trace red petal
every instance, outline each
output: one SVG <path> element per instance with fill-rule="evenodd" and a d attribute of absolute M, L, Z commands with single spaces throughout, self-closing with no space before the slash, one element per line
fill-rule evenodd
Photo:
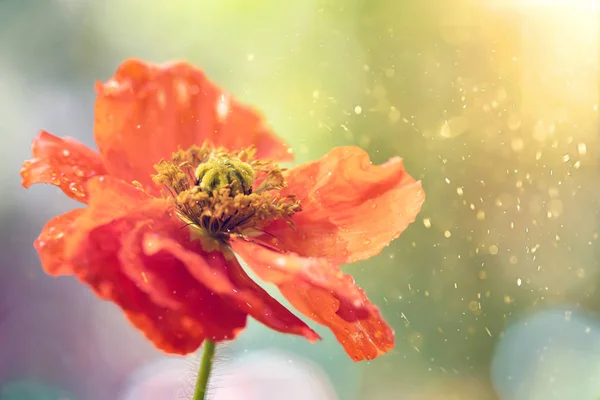
<path fill-rule="evenodd" d="M 232 307 L 250 315 L 270 328 L 280 332 L 304 336 L 311 341 L 319 339 L 318 335 L 303 322 L 272 297 L 246 274 L 231 251 L 223 245 L 217 242 L 212 243 L 214 250 L 207 251 L 203 249 L 201 241 L 189 241 L 189 235 L 185 230 L 183 235 L 177 232 L 161 231 L 157 234 L 157 227 L 155 222 L 152 232 L 146 235 L 144 243 L 147 254 L 168 254 L 183 264 L 193 279 L 204 284 Z"/>
<path fill-rule="evenodd" d="M 57 276 L 71 274 L 72 270 L 69 265 L 65 262 L 64 247 L 65 235 L 68 235 L 73 223 L 82 213 L 84 209 L 76 209 L 51 219 L 44 227 L 41 233 L 34 243 L 34 245 L 41 259 L 42 266 L 47 274 Z"/>
<path fill-rule="evenodd" d="M 158 348 L 168 353 L 185 354 L 195 351 L 199 347 L 206 336 L 203 326 L 190 316 L 185 308 L 174 307 L 170 304 L 166 305 L 158 291 L 151 292 L 140 290 L 138 283 L 130 279 L 124 272 L 124 266 L 120 257 L 124 242 L 135 227 L 135 221 L 120 219 L 81 234 L 69 241 L 70 249 L 69 260 L 78 279 L 89 285 L 100 298 L 113 302 L 121 308 L 129 320 Z M 180 297 L 196 293 L 180 291 Z M 171 265 L 165 265 L 165 270 L 172 272 Z"/>
<path fill-rule="evenodd" d="M 106 170 L 98 153 L 72 138 L 60 138 L 42 130 L 32 144 L 32 159 L 24 162 L 21 171 L 22 185 L 27 188 L 36 183 L 44 183 L 56 185 L 68 196 L 83 203 L 87 203 L 87 193 L 85 189 L 85 184 L 91 177 L 107 174 Z"/>
<path fill-rule="evenodd" d="M 83 211 L 72 226 L 70 233 L 65 238 L 65 256 L 74 274 L 83 282 L 89 285 L 99 297 L 116 303 L 133 323 L 159 348 L 169 353 L 186 354 L 197 349 L 205 337 L 214 337 L 219 340 L 228 337 L 233 337 L 245 324 L 245 314 L 234 312 L 211 294 L 206 288 L 190 278 L 183 268 L 170 258 L 158 257 L 150 258 L 141 253 L 140 236 L 141 229 L 153 225 L 153 218 L 166 219 L 175 225 L 177 221 L 168 217 L 168 203 L 162 200 L 152 199 L 138 189 L 115 178 L 103 177 L 93 179 L 87 184 L 90 200 L 89 207 Z M 159 266 L 163 273 L 162 280 L 141 288 L 139 282 L 130 278 L 126 272 L 140 264 L 154 268 Z"/>
<path fill-rule="evenodd" d="M 137 188 L 112 177 L 104 177 L 89 180 L 90 203 L 73 225 L 67 239 L 67 258 L 74 273 L 80 280 L 90 285 L 99 297 L 115 302 L 156 346 L 170 353 L 185 354 L 195 350 L 204 337 L 217 341 L 235 338 L 245 326 L 248 313 L 274 329 L 285 332 L 303 335 L 313 341 L 319 337 L 300 320 L 272 298 L 246 276 L 234 257 L 229 259 L 218 249 L 209 252 L 203 251 L 202 242 L 190 238 L 190 232 L 179 219 L 170 215 L 169 205 L 165 200 L 153 199 Z"/>
<path fill-rule="evenodd" d="M 119 254 L 122 270 L 137 286 L 139 290 L 148 294 L 155 303 L 180 313 L 190 326 L 194 326 L 208 338 L 214 341 L 234 339 L 246 325 L 246 314 L 233 307 L 224 299 L 212 290 L 210 278 L 219 279 L 212 274 L 207 264 L 208 279 L 198 280 L 189 272 L 186 264 L 171 254 L 166 248 L 161 248 L 161 233 L 181 229 L 181 224 L 166 216 L 162 218 L 136 222 L 137 212 L 132 215 L 119 221 L 129 233 L 124 238 Z M 168 243 L 168 247 L 181 247 L 179 243 L 173 241 Z"/>
<path fill-rule="evenodd" d="M 285 254 L 274 251 L 257 244 L 238 239 L 232 241 L 233 250 L 241 256 L 262 280 L 276 285 L 293 306 L 310 318 L 330 328 L 349 355 L 356 361 L 374 358 L 392 349 L 394 345 L 394 333 L 381 316 L 376 306 L 369 302 L 362 290 L 356 286 L 351 276 L 342 274 L 339 269 L 328 264 L 326 260 L 315 258 L 306 258 L 290 253 Z"/>
<path fill-rule="evenodd" d="M 74 228 L 83 231 L 88 231 L 94 228 L 108 223 L 113 220 L 127 215 L 133 211 L 137 210 L 144 206 L 152 206 L 157 210 L 161 210 L 164 214 L 168 208 L 168 201 L 163 199 L 154 199 L 140 188 L 129 184 L 115 177 L 109 176 L 93 177 L 87 182 L 86 187 L 90 201 L 88 208 L 84 209 L 86 218 L 79 221 Z"/>
<path fill-rule="evenodd" d="M 398 237 L 417 216 L 425 197 L 420 182 L 416 182 L 404 169 L 401 159 L 395 158 L 380 166 L 372 165 L 366 151 L 356 147 L 342 147 L 335 149 L 319 160 L 300 166 L 289 171 L 285 193 L 293 193 L 300 200 L 303 210 L 294 216 L 295 230 L 289 229 L 286 223 L 277 220 L 263 230 L 269 234 L 263 235 L 260 239 L 270 244 L 306 257 L 324 257 L 336 266 L 369 258 L 377 254 L 394 239 Z"/>
<path fill-rule="evenodd" d="M 161 65 L 151 64 L 136 60 L 128 60 L 118 68 L 114 77 L 104 84 L 97 84 L 98 97 L 96 103 L 95 137 L 101 153 L 109 171 L 128 181 L 137 180 L 145 185 L 150 184 L 150 175 L 154 173 L 153 165 L 162 159 L 169 159 L 172 153 L 180 148 L 185 149 L 194 144 L 199 145 L 208 139 L 215 145 L 237 150 L 253 144 L 257 146 L 259 157 L 273 159 L 291 159 L 291 154 L 287 146 L 267 127 L 264 119 L 258 112 L 239 102 L 223 91 L 206 77 L 203 72 L 184 62 Z"/>

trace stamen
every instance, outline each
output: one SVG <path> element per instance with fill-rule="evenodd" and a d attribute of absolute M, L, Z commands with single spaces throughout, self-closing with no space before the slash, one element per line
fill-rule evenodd
<path fill-rule="evenodd" d="M 292 196 L 282 196 L 279 192 L 285 185 L 283 170 L 271 162 L 254 159 L 256 152 L 253 147 L 236 153 L 230 153 L 224 148 L 213 148 L 207 144 L 199 147 L 195 146 L 186 151 L 181 150 L 173 154 L 172 162 L 163 160 L 154 166 L 158 173 L 152 177 L 155 182 L 166 187 L 169 196 L 174 199 L 175 206 L 182 221 L 215 237 L 220 239 L 235 235 L 243 235 L 259 229 L 269 220 L 282 219 L 292 225 L 291 217 L 301 210 L 299 202 Z"/>

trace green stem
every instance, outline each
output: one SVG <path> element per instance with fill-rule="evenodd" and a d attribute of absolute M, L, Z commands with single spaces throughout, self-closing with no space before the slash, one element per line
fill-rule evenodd
<path fill-rule="evenodd" d="M 211 371 L 213 364 L 213 360 L 215 352 L 216 344 L 210 340 L 206 340 L 204 344 L 204 350 L 197 379 L 193 397 L 193 400 L 205 400 L 208 388 L 208 383 Z"/>

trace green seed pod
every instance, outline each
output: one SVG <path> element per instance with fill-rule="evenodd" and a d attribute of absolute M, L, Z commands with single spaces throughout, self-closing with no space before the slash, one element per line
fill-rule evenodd
<path fill-rule="evenodd" d="M 210 194 L 226 186 L 230 188 L 232 197 L 238 194 L 250 194 L 252 191 L 252 187 L 255 177 L 255 173 L 252 167 L 238 159 L 219 157 L 211 157 L 205 162 L 199 165 L 196 170 L 195 174 L 197 181 L 197 185 L 202 190 Z"/>

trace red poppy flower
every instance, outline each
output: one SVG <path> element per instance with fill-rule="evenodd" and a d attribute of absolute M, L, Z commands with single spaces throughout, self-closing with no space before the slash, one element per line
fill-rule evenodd
<path fill-rule="evenodd" d="M 330 328 L 353 360 L 372 359 L 392 349 L 395 336 L 376 308 L 349 276 L 339 271 L 341 265 L 373 257 L 413 222 L 425 198 L 421 185 L 407 174 L 399 157 L 379 166 L 372 165 L 366 152 L 356 147 L 338 147 L 320 159 L 284 172 L 274 162 L 293 158 L 290 149 L 269 130 L 260 114 L 232 98 L 207 79 L 202 72 L 183 62 L 159 66 L 131 59 L 120 66 L 114 77 L 104 84 L 98 83 L 94 131 L 99 153 L 70 138 L 60 138 L 42 131 L 32 144 L 33 159 L 25 162 L 21 171 L 24 187 L 40 182 L 56 185 L 68 196 L 86 205 L 50 220 L 34 243 L 45 271 L 51 275 L 73 275 L 91 287 L 100 298 L 116 303 L 130 320 L 157 347 L 168 353 L 185 354 L 195 351 L 205 339 L 220 341 L 233 339 L 244 329 L 249 315 L 275 331 L 300 335 L 314 342 L 319 336 L 251 279 L 240 265 L 239 256 L 260 279 L 277 286 L 285 298 L 305 316 Z"/>

